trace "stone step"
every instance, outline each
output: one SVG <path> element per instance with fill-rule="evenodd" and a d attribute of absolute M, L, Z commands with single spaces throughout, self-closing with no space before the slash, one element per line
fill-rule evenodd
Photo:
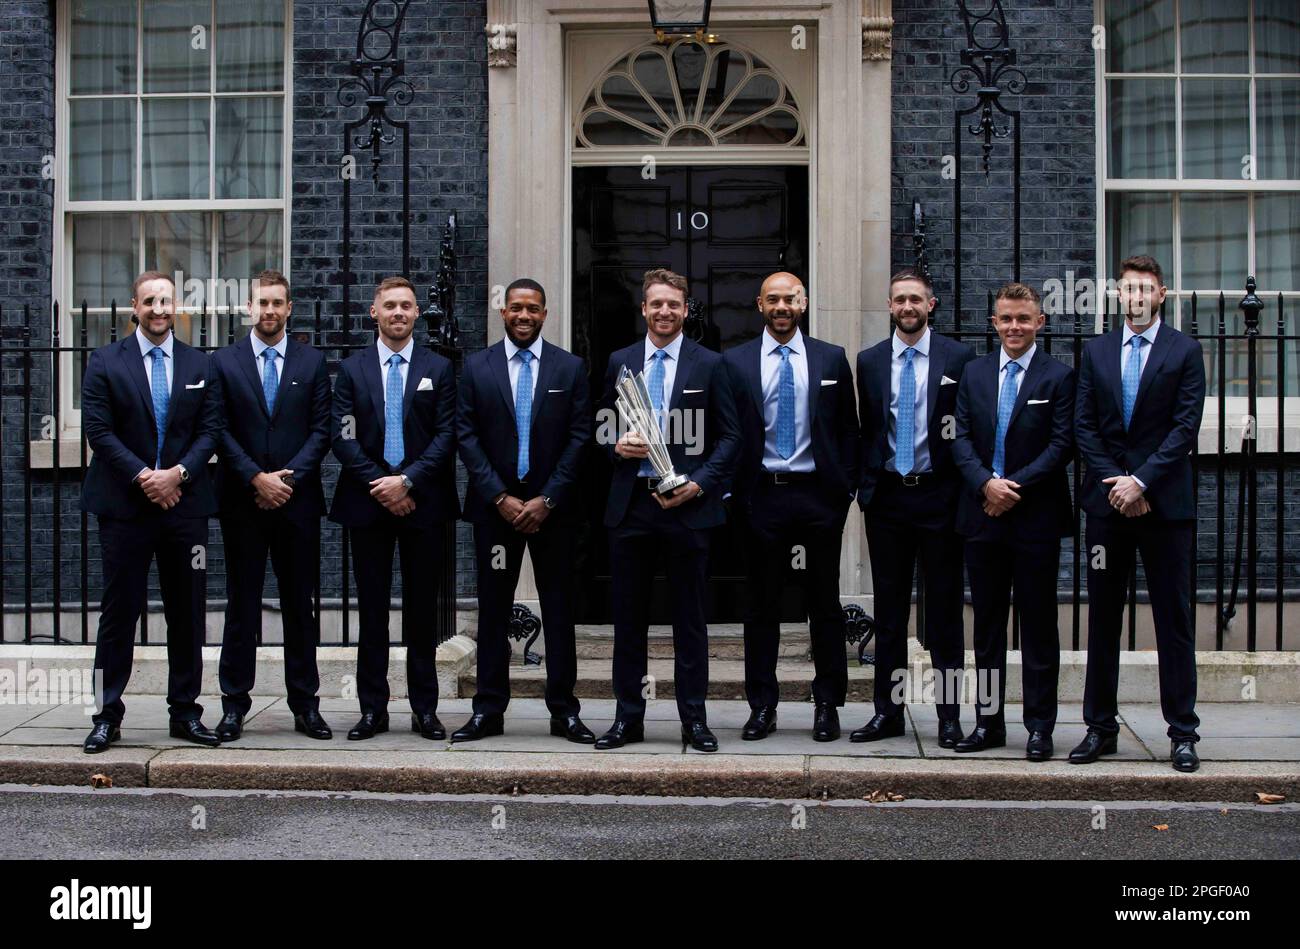
<path fill-rule="evenodd" d="M 614 638 L 612 625 L 577 626 L 575 633 L 577 659 L 612 659 Z M 744 660 L 743 627 L 739 624 L 713 624 L 708 629 L 709 658 Z M 798 662 L 810 660 L 810 645 L 807 627 L 801 624 L 782 624 L 778 658 Z M 647 639 L 648 655 L 650 659 L 671 659 L 674 655 L 671 625 L 650 626 Z M 856 662 L 856 645 L 846 644 L 846 654 Z M 540 637 L 531 650 L 538 653 L 544 653 L 544 643 Z M 522 651 L 516 647 L 515 652 L 521 655 Z"/>

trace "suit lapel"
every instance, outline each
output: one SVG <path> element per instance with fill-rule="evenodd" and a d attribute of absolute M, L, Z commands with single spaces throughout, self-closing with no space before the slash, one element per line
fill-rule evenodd
<path fill-rule="evenodd" d="M 693 365 L 695 357 L 694 346 L 690 341 L 683 338 L 679 353 L 679 364 L 676 369 L 672 393 L 668 403 L 669 410 L 678 406 L 690 369 Z"/>
<path fill-rule="evenodd" d="M 1122 372 L 1120 368 L 1120 359 L 1123 346 L 1123 326 L 1119 329 L 1112 331 L 1112 338 L 1106 347 L 1106 353 L 1103 359 L 1104 367 L 1103 371 L 1107 373 L 1116 408 L 1122 419 L 1123 407 L 1122 380 Z"/>
<path fill-rule="evenodd" d="M 278 367 L 279 373 L 275 408 L 271 415 L 272 421 L 278 416 L 289 386 L 293 385 L 294 379 L 293 374 L 296 370 L 300 361 L 296 343 L 288 337 L 286 332 L 284 357 Z"/>
<path fill-rule="evenodd" d="M 1043 363 L 1048 357 L 1044 349 L 1039 345 L 1020 385 L 1008 425 L 1008 432 L 1013 426 L 1018 415 L 1026 403 L 1031 393 L 1031 388 L 1036 385 L 1043 372 Z"/>
<path fill-rule="evenodd" d="M 1157 334 L 1140 377 L 1139 386 L 1136 396 L 1134 408 L 1134 414 L 1136 418 L 1138 408 L 1141 404 L 1145 393 L 1149 390 L 1151 382 L 1173 346 L 1173 336 L 1170 327 L 1162 325 Z"/>
<path fill-rule="evenodd" d="M 369 389 L 370 400 L 378 419 L 380 432 L 384 432 L 386 423 L 383 378 L 379 364 L 379 343 L 375 342 L 362 351 L 361 368 L 361 374 Z"/>
<path fill-rule="evenodd" d="M 236 345 L 235 359 L 243 373 L 254 395 L 254 400 L 262 411 L 263 415 L 267 415 L 262 382 L 258 375 L 257 361 L 253 355 L 251 335 L 239 341 Z"/>
<path fill-rule="evenodd" d="M 417 346 L 413 348 L 403 395 L 403 420 L 407 417 L 420 383 L 428 367 L 425 356 L 427 351 L 421 347 Z"/>
<path fill-rule="evenodd" d="M 515 408 L 510 385 L 508 366 L 508 361 L 504 340 L 494 345 L 487 358 L 490 373 L 495 381 L 500 395 L 513 421 L 515 417 Z"/>
<path fill-rule="evenodd" d="M 890 408 L 893 395 L 892 388 L 893 335 L 892 334 L 880 348 L 878 359 L 880 377 L 877 381 L 882 395 L 881 423 L 883 427 L 882 431 L 888 433 L 891 420 Z"/>
<path fill-rule="evenodd" d="M 761 423 L 763 416 L 762 365 L 764 350 L 763 338 L 761 334 L 753 343 L 754 353 L 741 362 L 744 367 L 746 386 L 758 417 Z"/>
<path fill-rule="evenodd" d="M 543 341 L 537 368 L 537 373 L 530 413 L 529 424 L 530 432 L 535 429 L 542 404 L 548 397 L 547 388 L 553 379 L 557 366 L 556 353 L 549 352 L 552 347 Z"/>
<path fill-rule="evenodd" d="M 144 365 L 143 358 L 137 335 L 133 333 L 123 341 L 120 351 L 124 364 L 124 368 L 130 378 L 134 380 L 150 418 L 156 426 L 150 380 Z"/>
<path fill-rule="evenodd" d="M 932 423 L 939 390 L 944 373 L 945 361 L 943 344 L 937 334 L 931 329 L 930 336 L 930 345 L 928 357 L 927 392 L 927 408 L 926 412 L 927 428 Z"/>
<path fill-rule="evenodd" d="M 805 333 L 803 338 L 808 379 L 808 418 L 810 423 L 815 419 L 818 406 L 818 399 L 821 387 L 821 362 L 819 349 Z"/>

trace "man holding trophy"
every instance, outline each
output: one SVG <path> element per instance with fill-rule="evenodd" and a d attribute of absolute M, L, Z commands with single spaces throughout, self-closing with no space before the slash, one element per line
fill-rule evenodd
<path fill-rule="evenodd" d="M 602 408 L 618 410 L 621 434 L 615 444 L 604 443 L 615 464 L 604 521 L 609 530 L 615 641 L 612 669 L 617 715 L 609 731 L 595 743 L 602 750 L 642 741 L 646 700 L 653 690 L 647 687 L 647 634 L 652 581 L 661 564 L 666 571 L 673 601 L 674 681 L 683 741 L 699 751 L 717 751 L 717 740 L 707 726 L 705 707 L 708 679 L 707 631 L 704 613 L 710 530 L 726 521 L 722 499 L 729 487 L 740 443 L 735 403 L 722 357 L 683 337 L 688 285 L 684 277 L 663 268 L 644 274 L 642 313 L 648 329 L 645 339 L 612 354 L 607 367 Z"/>

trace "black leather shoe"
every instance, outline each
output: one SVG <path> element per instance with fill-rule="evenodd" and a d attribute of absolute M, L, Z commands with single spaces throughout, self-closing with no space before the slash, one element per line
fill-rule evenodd
<path fill-rule="evenodd" d="M 967 753 L 1002 747 L 1006 746 L 1006 729 L 996 730 L 977 725 L 970 735 L 961 739 L 955 744 L 954 750 L 959 753 Z"/>
<path fill-rule="evenodd" d="M 562 717 L 552 717 L 550 723 L 550 732 L 552 736 L 565 738 L 571 742 L 585 744 L 593 744 L 596 740 L 594 733 L 583 723 L 578 715 L 574 714 Z"/>
<path fill-rule="evenodd" d="M 1026 747 L 1026 756 L 1027 760 L 1039 762 L 1049 760 L 1053 754 L 1053 742 L 1050 734 L 1040 731 L 1035 731 L 1030 734 Z"/>
<path fill-rule="evenodd" d="M 1117 753 L 1117 735 L 1108 736 L 1093 729 L 1089 729 L 1085 737 L 1070 753 L 1068 759 L 1070 763 L 1078 764 L 1095 762 L 1100 756 Z"/>
<path fill-rule="evenodd" d="M 171 737 L 183 739 L 201 745 L 211 747 L 219 746 L 222 740 L 216 733 L 208 729 L 198 719 L 188 720 L 170 721 L 169 732 Z"/>
<path fill-rule="evenodd" d="M 83 751 L 88 754 L 95 754 L 100 753 L 108 749 L 111 743 L 120 739 L 120 729 L 118 725 L 107 723 L 96 723 L 83 744 Z"/>
<path fill-rule="evenodd" d="M 223 716 L 215 730 L 215 732 L 222 742 L 229 742 L 237 740 L 242 736 L 243 715 L 237 712 L 227 712 Z"/>
<path fill-rule="evenodd" d="M 964 738 L 959 720 L 940 720 L 938 727 L 938 743 L 941 748 L 954 749 Z"/>
<path fill-rule="evenodd" d="M 381 733 L 389 731 L 389 718 L 386 713 L 378 714 L 371 712 L 364 712 L 358 722 L 347 734 L 347 740 L 365 740 L 370 739 Z"/>
<path fill-rule="evenodd" d="M 703 722 L 682 723 L 681 731 L 683 743 L 688 744 L 695 750 L 703 752 L 715 752 L 719 749 L 717 739 Z"/>
<path fill-rule="evenodd" d="M 504 735 L 504 716 L 499 714 L 473 713 L 464 726 L 454 732 L 450 739 L 454 743 L 479 740 L 488 737 Z"/>
<path fill-rule="evenodd" d="M 309 710 L 301 714 L 295 715 L 294 720 L 295 731 L 306 735 L 311 738 L 321 740 L 332 740 L 332 731 L 317 710 Z"/>
<path fill-rule="evenodd" d="M 874 741 L 892 737 L 902 736 L 904 732 L 904 722 L 901 715 L 888 717 L 877 713 L 866 725 L 853 731 L 850 736 L 850 741 L 856 743 Z"/>
<path fill-rule="evenodd" d="M 1174 769 L 1181 772 L 1193 772 L 1198 770 L 1200 764 L 1198 755 L 1195 749 L 1195 742 L 1191 740 L 1171 740 L 1171 759 Z"/>
<path fill-rule="evenodd" d="M 836 708 L 828 704 L 818 704 L 815 708 L 812 736 L 814 741 L 825 742 L 837 740 L 841 734 L 840 725 Z"/>
<path fill-rule="evenodd" d="M 431 713 L 411 714 L 411 730 L 420 734 L 425 739 L 438 741 L 446 740 L 447 734 L 444 727 L 436 715 Z"/>
<path fill-rule="evenodd" d="M 753 710 L 742 730 L 742 740 L 751 741 L 763 739 L 776 730 L 777 715 L 775 706 L 766 706 Z"/>
<path fill-rule="evenodd" d="M 642 721 L 632 722 L 621 720 L 615 720 L 608 731 L 595 741 L 595 748 L 603 750 L 622 747 L 626 744 L 644 741 L 644 726 Z"/>

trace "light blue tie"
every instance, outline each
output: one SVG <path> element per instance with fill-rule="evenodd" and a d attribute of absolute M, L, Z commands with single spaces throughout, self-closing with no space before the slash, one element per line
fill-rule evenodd
<path fill-rule="evenodd" d="M 1016 377 L 1021 368 L 1017 362 L 1011 361 L 1005 367 L 1006 377 L 1001 388 L 997 416 L 997 423 L 993 461 L 993 472 L 996 477 L 1005 477 L 1005 441 L 1017 394 Z"/>
<path fill-rule="evenodd" d="M 658 349 L 652 356 L 652 362 L 650 372 L 647 379 L 647 386 L 651 399 L 652 407 L 656 413 L 658 421 L 662 429 L 662 414 L 664 405 L 665 365 L 667 354 L 663 349 Z M 656 477 L 657 473 L 648 459 L 642 462 L 638 475 L 645 477 Z"/>
<path fill-rule="evenodd" d="M 385 415 L 384 460 L 393 468 L 400 467 L 405 455 L 402 425 L 403 421 L 403 388 L 400 367 L 403 360 L 400 354 L 393 354 L 388 361 L 389 368 L 386 386 Z"/>
<path fill-rule="evenodd" d="M 1129 428 L 1138 392 L 1141 370 L 1141 346 L 1144 341 L 1142 336 L 1134 335 L 1130 341 L 1132 348 L 1122 376 L 1123 421 L 1125 429 Z"/>
<path fill-rule="evenodd" d="M 278 391 L 278 373 L 275 360 L 279 353 L 273 348 L 268 348 L 263 351 L 262 355 L 265 361 L 265 367 L 263 375 L 263 392 L 268 413 L 274 413 L 275 402 Z"/>
<path fill-rule="evenodd" d="M 910 347 L 903 352 L 904 362 L 900 379 L 897 418 L 895 468 L 900 475 L 909 474 L 914 464 L 915 444 L 915 419 L 916 385 L 913 358 L 916 352 L 914 348 Z"/>
<path fill-rule="evenodd" d="M 156 424 L 157 449 L 155 469 L 162 469 L 162 455 L 169 405 L 169 390 L 165 362 L 165 353 L 161 347 L 155 347 L 150 354 L 152 361 L 152 370 L 151 391 Z"/>
<path fill-rule="evenodd" d="M 795 404 L 796 398 L 793 366 L 789 358 L 791 350 L 788 346 L 782 345 L 777 350 L 781 358 L 778 385 L 778 400 L 776 426 L 776 442 L 777 454 L 783 459 L 788 459 L 794 454 L 796 441 Z"/>
<path fill-rule="evenodd" d="M 520 350 L 517 355 L 521 362 L 517 378 L 515 405 L 516 422 L 518 433 L 518 449 L 517 476 L 522 481 L 530 468 L 530 433 L 533 393 L 531 361 L 534 355 L 528 350 Z"/>

